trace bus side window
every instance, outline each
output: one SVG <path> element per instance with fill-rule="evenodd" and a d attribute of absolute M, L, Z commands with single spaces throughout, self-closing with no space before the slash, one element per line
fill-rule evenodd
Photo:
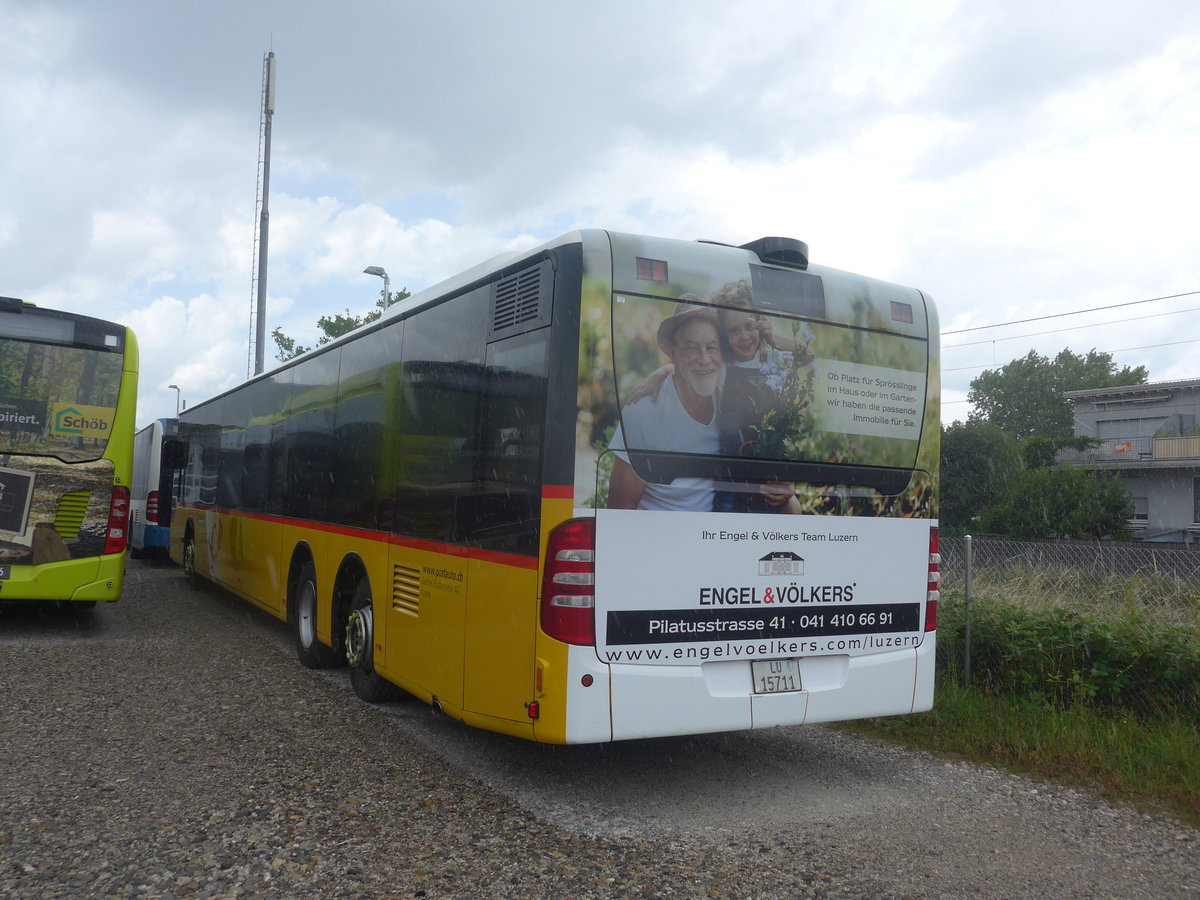
<path fill-rule="evenodd" d="M 187 443 L 179 440 L 170 439 L 163 442 L 161 467 L 169 469 L 182 469 L 187 467 L 189 449 Z"/>
<path fill-rule="evenodd" d="M 216 504 L 220 507 L 228 509 L 235 509 L 241 506 L 242 467 L 241 460 L 241 453 L 236 449 L 221 449 L 217 455 Z"/>
<path fill-rule="evenodd" d="M 181 498 L 181 489 L 183 482 L 183 473 L 186 468 L 188 457 L 188 447 L 186 443 L 175 439 L 164 439 L 160 453 L 159 502 L 158 513 L 158 525 L 169 528 L 174 507 Z"/>
<path fill-rule="evenodd" d="M 334 425 L 341 350 L 335 348 L 302 360 L 294 369 L 290 400 L 286 417 L 286 436 L 285 514 L 330 522 L 330 506 L 333 487 Z"/>
<path fill-rule="evenodd" d="M 473 493 L 472 474 L 483 379 L 481 366 L 477 364 L 421 360 L 404 366 L 403 381 L 404 407 L 400 417 L 402 423 L 396 444 L 396 526 L 398 531 L 429 539 L 456 542 L 463 541 L 466 517 L 460 508 L 464 497 Z"/>
<path fill-rule="evenodd" d="M 395 531 L 429 539 L 462 543 L 471 525 L 469 512 L 461 507 L 475 491 L 473 480 L 485 376 L 484 361 L 489 288 L 480 288 L 425 311 L 406 322 L 403 340 L 403 362 L 399 387 L 399 407 L 395 412 L 396 441 L 393 451 Z"/>
<path fill-rule="evenodd" d="M 267 446 L 260 444 L 253 444 L 245 448 L 242 455 L 242 507 L 251 511 L 261 511 L 265 509 L 268 484 L 267 462 L 268 462 Z"/>
<path fill-rule="evenodd" d="M 219 475 L 219 450 L 215 447 L 208 446 L 203 448 L 201 456 L 201 469 L 199 485 L 198 501 L 200 505 L 209 506 L 215 505 L 217 500 L 217 486 Z"/>
<path fill-rule="evenodd" d="M 463 519 L 470 523 L 470 543 L 492 550 L 536 556 L 541 493 L 541 448 L 543 443 L 547 385 L 547 328 L 489 345 L 475 486 Z"/>

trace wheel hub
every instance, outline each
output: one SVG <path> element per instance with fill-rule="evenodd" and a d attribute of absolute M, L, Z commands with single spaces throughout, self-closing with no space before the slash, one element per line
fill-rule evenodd
<path fill-rule="evenodd" d="M 370 664 L 373 635 L 372 625 L 373 619 L 372 610 L 368 607 L 352 611 L 348 617 L 346 629 L 346 656 L 347 662 L 350 666 L 364 668 Z"/>

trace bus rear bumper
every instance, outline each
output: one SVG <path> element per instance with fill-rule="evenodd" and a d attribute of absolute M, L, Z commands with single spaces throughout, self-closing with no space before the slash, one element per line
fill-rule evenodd
<path fill-rule="evenodd" d="M 13 566 L 10 580 L 0 582 L 0 601 L 53 601 L 91 603 L 102 601 L 107 602 L 119 599 L 123 584 L 125 553 L 94 558 L 48 563 L 37 566 Z M 77 585 L 72 591 L 70 585 Z"/>
<path fill-rule="evenodd" d="M 803 690 L 785 693 L 754 694 L 749 661 L 716 661 L 686 666 L 666 666 L 613 664 L 609 667 L 613 740 L 620 740 L 797 725 L 909 713 L 931 708 L 933 693 L 935 635 L 927 633 L 921 646 L 858 656 L 838 655 L 804 657 L 799 661 Z"/>
<path fill-rule="evenodd" d="M 120 598 L 125 572 L 126 552 L 101 556 L 94 581 L 82 585 L 73 592 L 70 599 L 74 601 L 90 602 L 101 601 L 114 601 Z"/>
<path fill-rule="evenodd" d="M 75 591 L 69 599 L 75 602 L 110 602 L 118 600 L 121 596 L 122 584 L 122 578 L 118 576 L 110 579 L 102 579 L 82 586 Z"/>

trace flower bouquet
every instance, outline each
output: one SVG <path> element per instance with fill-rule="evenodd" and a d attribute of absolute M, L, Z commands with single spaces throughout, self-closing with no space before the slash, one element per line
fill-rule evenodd
<path fill-rule="evenodd" d="M 812 425 L 808 412 L 813 399 L 817 369 L 810 347 L 812 339 L 811 332 L 801 330 L 801 323 L 793 323 L 792 327 L 795 350 L 783 357 L 787 363 L 768 382 L 774 396 L 758 423 L 750 426 L 751 433 L 755 436 L 747 448 L 749 455 L 761 458 L 794 459 L 806 455 L 805 443 L 812 437 Z"/>

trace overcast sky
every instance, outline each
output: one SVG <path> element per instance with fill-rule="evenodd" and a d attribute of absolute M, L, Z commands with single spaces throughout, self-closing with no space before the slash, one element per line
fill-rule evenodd
<path fill-rule="evenodd" d="M 115 319 L 135 328 L 143 353 L 138 425 L 175 412 L 175 383 L 190 406 L 244 380 L 248 370 L 263 56 L 272 49 L 279 63 L 271 167 L 267 324 L 311 344 L 320 314 L 370 309 L 383 283 L 361 270 L 381 264 L 396 288 L 418 290 L 488 257 L 586 226 L 739 243 L 770 234 L 804 239 L 815 262 L 921 288 L 939 304 L 943 334 L 945 421 L 966 418 L 969 380 L 1028 352 L 1110 350 L 1119 365 L 1146 365 L 1152 381 L 1200 377 L 1200 4 L 1190 0 L 1123 3 L 1008 0 L 869 2 L 826 0 L 608 0 L 598 2 L 359 2 L 0 0 L 0 294 Z M 962 329 L 1187 293 L 1176 299 L 966 333 Z"/>

